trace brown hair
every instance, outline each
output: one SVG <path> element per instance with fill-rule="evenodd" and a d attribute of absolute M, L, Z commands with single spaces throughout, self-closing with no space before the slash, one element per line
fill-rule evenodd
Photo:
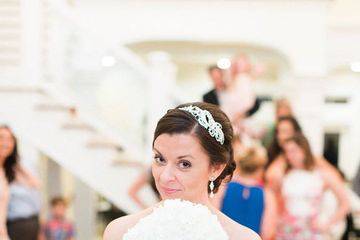
<path fill-rule="evenodd" d="M 280 117 L 277 121 L 275 126 L 275 130 L 271 144 L 268 148 L 267 150 L 268 152 L 268 160 L 269 158 L 268 166 L 283 152 L 278 140 L 277 136 L 278 134 L 279 125 L 284 122 L 289 122 L 293 127 L 295 134 L 301 134 L 302 132 L 301 126 L 300 125 L 296 118 L 292 116 L 283 116 L 285 117 Z"/>
<path fill-rule="evenodd" d="M 208 72 L 211 73 L 213 72 L 211 71 L 217 70 L 222 71 L 222 69 L 221 69 L 216 65 L 212 65 L 208 67 Z"/>
<path fill-rule="evenodd" d="M 289 114 L 289 116 L 293 116 L 292 108 L 290 103 L 288 99 L 286 98 L 280 98 L 276 100 L 275 105 L 276 110 L 277 112 L 280 108 L 284 107 L 288 108 Z"/>
<path fill-rule="evenodd" d="M 194 135 L 199 141 L 202 147 L 209 157 L 211 166 L 225 164 L 225 168 L 218 178 L 214 182 L 214 192 L 216 193 L 222 181 L 227 178 L 231 179 L 233 172 L 236 167 L 233 154 L 232 139 L 233 141 L 233 130 L 230 122 L 227 116 L 215 105 L 207 103 L 196 102 L 194 103 L 183 104 L 173 109 L 169 110 L 159 121 L 154 134 L 153 145 L 157 137 L 162 134 L 175 134 L 188 133 Z M 224 143 L 222 144 L 209 134 L 208 130 L 201 126 L 193 116 L 191 113 L 181 110 L 179 108 L 191 105 L 196 106 L 204 110 L 206 110 L 210 112 L 215 121 L 221 124 L 224 135 Z M 209 187 L 207 192 L 210 192 Z"/>
<path fill-rule="evenodd" d="M 60 196 L 56 197 L 53 197 L 50 202 L 51 207 L 54 207 L 60 204 L 62 204 L 66 206 L 67 206 L 67 202 L 63 197 L 59 197 Z"/>
<path fill-rule="evenodd" d="M 15 170 L 16 165 L 19 163 L 19 157 L 18 153 L 17 140 L 12 131 L 7 125 L 0 125 L 0 129 L 5 129 L 9 131 L 13 139 L 14 143 L 14 147 L 10 155 L 6 157 L 4 164 L 5 174 L 8 183 L 12 183 L 15 179 L 16 175 Z"/>
<path fill-rule="evenodd" d="M 315 160 L 313 155 L 311 149 L 310 145 L 306 137 L 302 134 L 295 134 L 294 136 L 285 140 L 285 144 L 291 142 L 295 143 L 297 145 L 303 150 L 305 159 L 304 160 L 304 168 L 307 170 L 311 170 L 314 168 L 315 164 Z"/>
<path fill-rule="evenodd" d="M 258 147 L 250 147 L 245 152 L 239 153 L 235 153 L 235 160 L 239 168 L 241 173 L 246 174 L 252 174 L 261 168 L 264 168 L 267 162 L 267 158 L 265 150 L 261 149 Z"/>

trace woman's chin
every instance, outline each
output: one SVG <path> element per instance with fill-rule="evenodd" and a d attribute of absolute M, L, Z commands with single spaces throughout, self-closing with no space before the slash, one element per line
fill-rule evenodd
<path fill-rule="evenodd" d="M 162 192 L 161 197 L 163 200 L 170 199 L 183 199 L 183 198 L 181 194 L 173 194 L 175 193 L 171 194 L 163 193 Z"/>

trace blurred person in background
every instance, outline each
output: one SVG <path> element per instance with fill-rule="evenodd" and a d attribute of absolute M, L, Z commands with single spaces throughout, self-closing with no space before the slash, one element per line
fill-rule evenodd
<path fill-rule="evenodd" d="M 252 66 L 249 60 L 245 55 L 242 55 L 233 59 L 228 73 L 228 77 L 225 77 L 226 89 L 225 93 L 222 97 L 221 101 L 223 110 L 229 117 L 233 121 L 237 121 L 237 119 L 246 117 L 246 113 L 250 108 L 254 106 L 256 98 L 255 94 L 252 87 L 252 82 L 254 78 L 252 74 Z"/>
<path fill-rule="evenodd" d="M 247 88 L 241 88 L 241 83 L 237 84 L 236 83 L 241 81 L 235 80 L 239 74 L 246 74 L 250 73 L 249 69 L 250 64 L 245 56 L 242 56 L 237 63 L 234 59 L 230 72 L 228 72 L 220 68 L 216 65 L 209 66 L 208 72 L 213 84 L 213 89 L 203 95 L 203 102 L 214 104 L 222 107 L 225 104 L 229 104 L 229 102 L 234 102 L 236 106 L 243 106 L 244 99 L 248 100 L 248 94 L 242 97 L 242 92 L 238 91 L 246 91 L 248 87 L 247 83 L 243 84 Z M 255 97 L 254 103 L 251 103 L 249 108 L 244 113 L 240 113 L 246 117 L 253 115 L 260 108 L 261 100 Z"/>
<path fill-rule="evenodd" d="M 283 150 L 281 146 L 285 141 L 287 139 L 294 136 L 296 134 L 302 133 L 301 126 L 295 118 L 291 116 L 285 116 L 278 119 L 275 125 L 275 133 L 271 143 L 267 150 L 268 158 L 268 162 L 266 167 L 265 178 L 267 185 L 272 188 L 275 193 L 277 197 L 279 207 L 281 208 L 282 205 L 280 195 L 280 191 L 279 187 L 281 179 L 285 173 L 286 167 L 286 161 L 284 157 Z"/>
<path fill-rule="evenodd" d="M 219 96 L 225 88 L 225 84 L 223 76 L 223 72 L 220 68 L 215 65 L 213 65 L 208 68 L 208 72 L 213 84 L 213 88 L 208 92 L 203 95 L 203 102 L 210 103 L 216 105 L 220 105 L 219 98 Z"/>
<path fill-rule="evenodd" d="M 283 210 L 280 214 L 280 220 L 277 233 L 277 239 L 282 240 L 319 240 L 326 239 L 328 233 L 333 226 L 344 219 L 348 211 L 348 201 L 343 183 L 338 178 L 334 178 L 332 174 L 317 165 L 314 156 L 311 151 L 310 146 L 306 138 L 301 134 L 297 134 L 292 137 L 284 141 L 282 145 L 286 162 L 286 170 L 280 182 L 280 189 L 283 206 Z M 331 190 L 337 198 L 338 202 L 336 210 L 331 216 L 323 221 L 320 220 L 321 209 L 320 207 L 323 201 L 324 193 L 327 189 Z"/>
<path fill-rule="evenodd" d="M 268 149 L 268 154 L 270 162 L 267 167 L 265 177 L 267 185 L 272 188 L 275 193 L 278 204 L 279 212 L 283 211 L 284 205 L 283 200 L 280 193 L 280 187 L 282 179 L 286 171 L 287 166 L 285 157 L 283 151 L 282 146 L 286 139 L 290 138 L 297 134 L 302 134 L 302 130 L 300 125 L 294 117 L 290 116 L 281 116 L 278 120 L 275 126 L 275 134 L 272 143 Z M 335 167 L 330 164 L 327 160 L 320 156 L 317 156 L 314 158 L 316 166 L 324 170 L 325 171 L 344 186 L 345 186 L 345 182 L 343 181 L 339 172 Z M 325 195 L 324 200 L 322 204 L 323 208 L 321 213 L 322 217 L 329 215 L 329 209 L 333 209 L 336 204 L 336 197 L 331 191 L 327 191 Z M 335 227 L 333 227 L 333 235 L 340 235 L 344 228 L 344 223 L 340 223 Z M 326 207 L 331 206 L 333 207 Z"/>
<path fill-rule="evenodd" d="M 294 117 L 293 111 L 290 102 L 285 98 L 280 98 L 275 101 L 275 121 L 271 123 L 271 125 L 267 128 L 266 132 L 262 138 L 262 142 L 265 147 L 269 148 L 273 140 L 276 133 L 276 125 L 280 118 L 285 117 Z"/>
<path fill-rule="evenodd" d="M 4 236 L 7 232 L 9 238 L 15 240 L 19 239 L 24 240 L 34 240 L 38 239 L 39 231 L 39 222 L 38 217 L 40 209 L 40 198 L 39 189 L 40 185 L 38 180 L 30 173 L 21 166 L 18 155 L 16 139 L 9 127 L 5 126 L 0 126 L 0 166 L 2 174 L 0 174 L 0 182 L 4 185 L 8 192 L 7 211 L 6 215 L 1 212 L 1 220 L 0 231 Z M 5 230 L 4 227 L 5 215 L 7 222 Z M 7 239 L 7 236 L 6 236 L 1 239 Z"/>
<path fill-rule="evenodd" d="M 144 201 L 139 196 L 139 192 L 145 187 L 149 185 L 150 185 L 151 188 L 157 199 L 158 200 L 160 200 L 160 196 L 155 184 L 155 181 L 150 169 L 146 170 L 148 171 L 143 171 L 136 179 L 130 187 L 128 191 L 128 194 L 130 197 L 140 208 L 145 209 L 148 207 Z"/>
<path fill-rule="evenodd" d="M 345 183 L 344 186 L 349 203 L 349 211 L 345 219 L 337 224 L 331 228 L 330 232 L 332 239 L 336 239 L 347 240 L 352 239 L 351 236 L 356 235 L 360 238 L 359 224 L 355 221 L 360 215 L 360 198 L 352 189 L 343 172 L 339 171 L 341 177 L 343 182 Z M 321 206 L 323 210 L 320 219 L 323 220 L 328 219 L 337 209 L 338 202 L 335 196 L 329 191 L 325 193 L 324 200 Z"/>
<path fill-rule="evenodd" d="M 267 149 L 269 162 L 268 160 L 268 166 L 271 166 L 272 163 L 275 162 L 275 166 L 280 160 L 278 159 L 282 158 L 282 150 L 281 146 L 284 141 L 290 137 L 294 136 L 297 133 L 302 133 L 302 130 L 300 125 L 296 119 L 292 116 L 283 116 L 278 118 L 275 124 L 274 128 L 274 132 L 270 146 Z"/>
<path fill-rule="evenodd" d="M 297 120 L 291 116 L 284 117 L 280 117 L 277 122 L 275 128 L 275 134 L 272 143 L 268 149 L 268 153 L 269 161 L 268 166 L 266 170 L 265 177 L 266 182 L 270 185 L 277 194 L 279 191 L 279 183 L 285 173 L 287 165 L 282 146 L 287 139 L 292 137 L 298 134 L 303 134 L 301 127 Z M 314 157 L 315 164 L 326 171 L 334 177 L 341 181 L 341 177 L 337 169 L 322 157 Z"/>
<path fill-rule="evenodd" d="M 253 88 L 253 81 L 259 76 L 260 72 L 256 66 L 250 63 L 249 58 L 245 55 L 239 55 L 232 60 L 231 65 L 229 69 L 224 70 L 224 78 L 226 87 L 220 96 L 220 107 L 227 115 L 232 123 L 235 134 L 240 135 L 244 144 L 250 145 L 263 135 L 263 129 L 253 122 L 250 116 L 257 112 L 260 107 L 261 100 L 257 97 Z"/>
<path fill-rule="evenodd" d="M 0 239 L 2 239 L 7 240 L 8 238 L 7 227 L 6 226 L 7 210 L 9 194 L 8 193 L 8 185 L 6 177 L 4 168 L 2 166 L 0 169 Z"/>
<path fill-rule="evenodd" d="M 232 180 L 217 194 L 216 198 L 220 199 L 220 208 L 223 213 L 235 221 L 243 225 L 248 227 L 259 234 L 263 240 L 267 240 L 274 239 L 276 231 L 277 217 L 277 203 L 273 192 L 268 188 L 263 185 L 263 180 L 264 168 L 266 164 L 267 158 L 265 150 L 259 147 L 254 146 L 246 149 L 246 150 L 236 147 L 239 140 L 234 141 L 234 155 L 237 166 Z"/>
<path fill-rule="evenodd" d="M 225 90 L 220 97 L 220 101 L 222 110 L 226 113 L 231 121 L 235 127 L 240 128 L 239 125 L 242 119 L 246 118 L 250 109 L 255 106 L 256 96 L 254 90 L 253 92 L 252 84 L 254 77 L 252 73 L 252 66 L 249 60 L 244 54 L 240 56 L 235 58 L 232 61 L 230 69 L 226 71 L 224 79 L 226 86 Z"/>
<path fill-rule="evenodd" d="M 51 209 L 51 214 L 50 219 L 48 219 L 42 228 L 40 238 L 40 240 L 74 240 L 75 233 L 73 224 L 66 219 L 67 203 L 65 199 L 61 197 L 55 197 L 50 201 Z"/>

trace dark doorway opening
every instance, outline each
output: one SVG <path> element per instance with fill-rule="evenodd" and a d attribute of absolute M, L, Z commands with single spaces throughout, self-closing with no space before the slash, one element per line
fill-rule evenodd
<path fill-rule="evenodd" d="M 338 133 L 325 133 L 324 138 L 324 147 L 323 154 L 324 158 L 328 160 L 331 164 L 337 168 L 338 167 L 339 147 L 340 134 Z"/>

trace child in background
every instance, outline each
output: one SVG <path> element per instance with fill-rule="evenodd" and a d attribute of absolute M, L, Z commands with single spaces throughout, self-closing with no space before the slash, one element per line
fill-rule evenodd
<path fill-rule="evenodd" d="M 60 197 L 55 197 L 50 201 L 51 207 L 51 217 L 42 228 L 41 236 L 40 240 L 74 240 L 74 228 L 71 222 L 66 219 L 67 204 L 64 198 Z"/>

